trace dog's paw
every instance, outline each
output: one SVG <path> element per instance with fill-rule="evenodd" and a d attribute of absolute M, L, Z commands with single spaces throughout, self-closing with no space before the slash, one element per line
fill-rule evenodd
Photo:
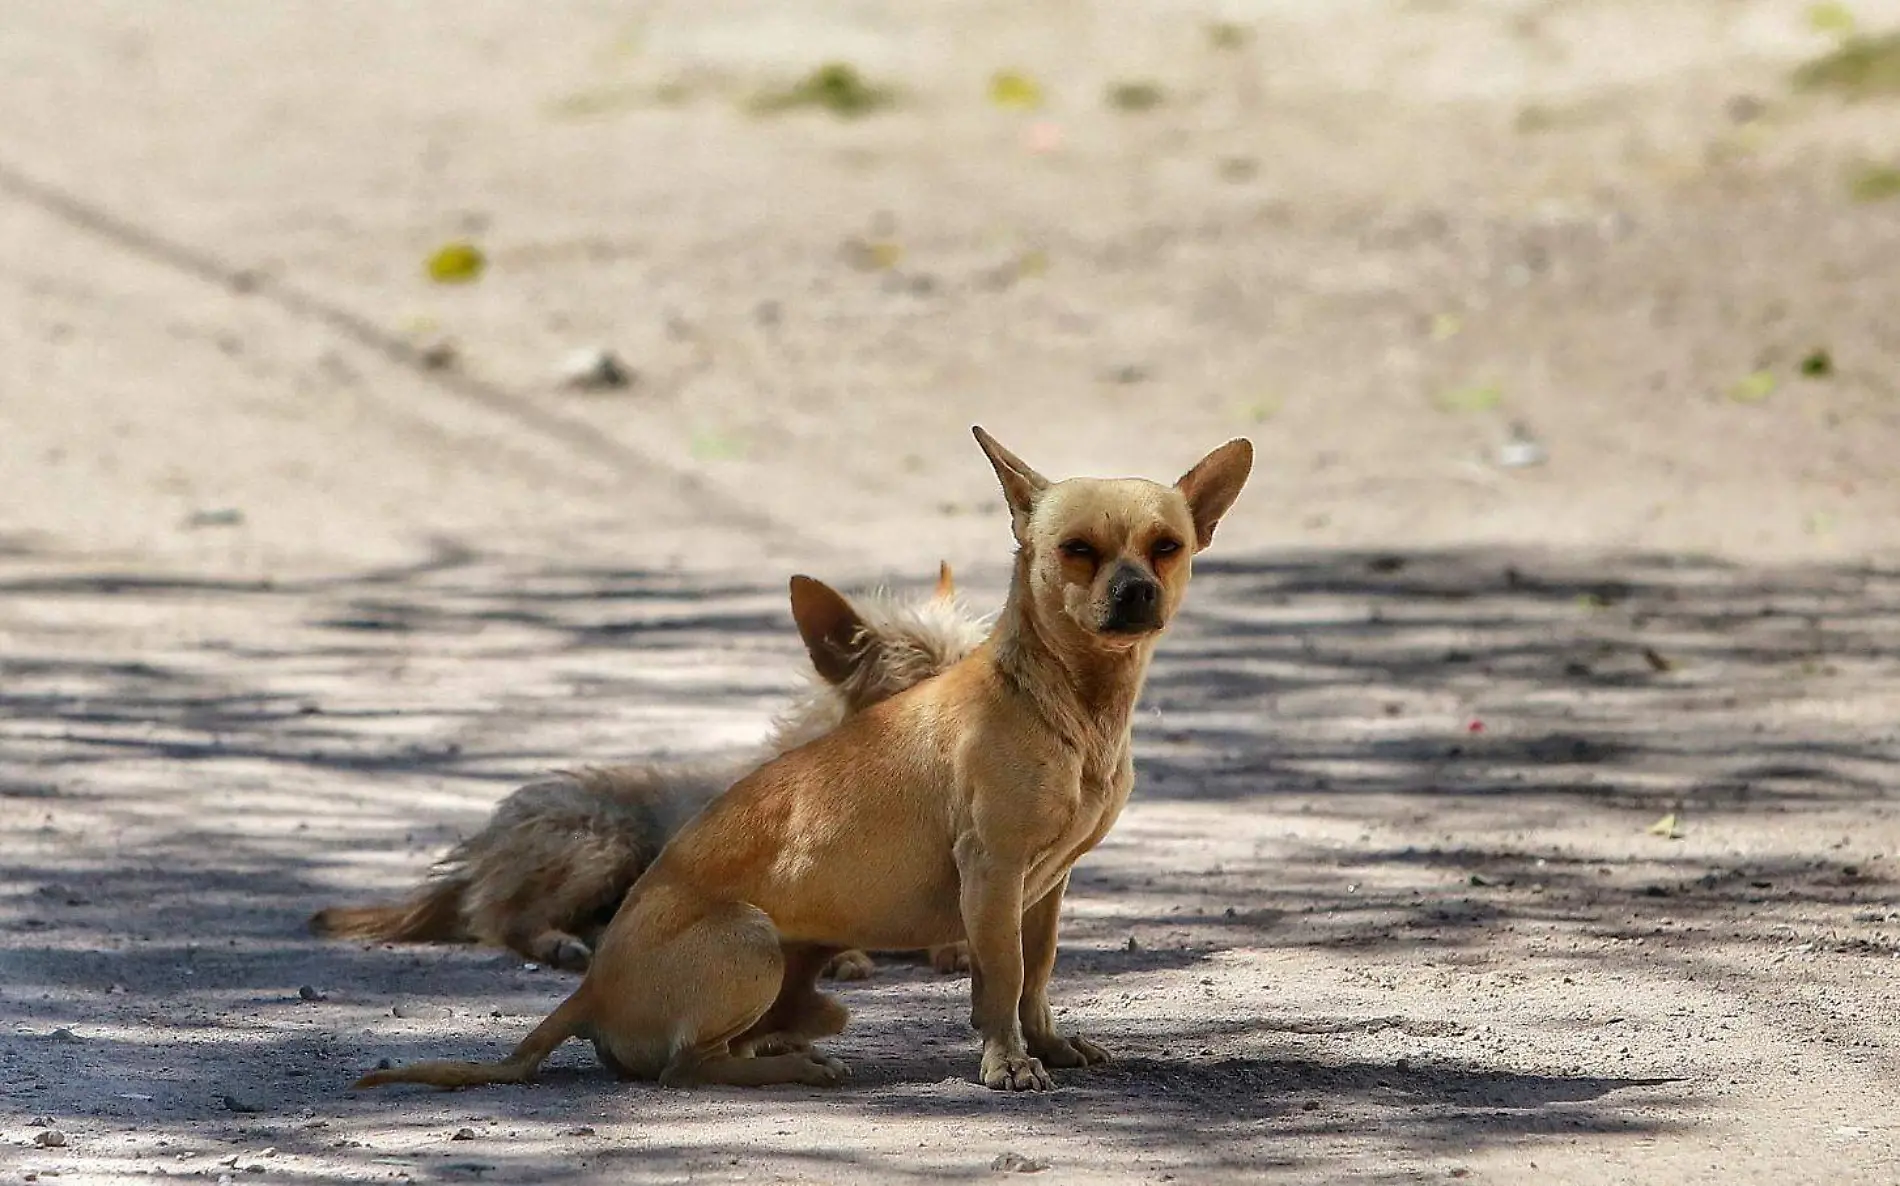
<path fill-rule="evenodd" d="M 970 970 L 971 964 L 968 946 L 964 943 L 954 943 L 929 949 L 929 960 L 933 969 L 940 973 L 949 974 L 964 973 Z"/>
<path fill-rule="evenodd" d="M 1055 1084 L 1040 1060 L 1032 1056 L 1012 1054 L 991 1054 L 986 1052 L 982 1061 L 981 1076 L 985 1086 L 997 1090 L 1020 1091 L 1041 1091 L 1054 1089 Z"/>
<path fill-rule="evenodd" d="M 840 1060 L 834 1057 L 812 1052 L 808 1054 L 808 1063 L 800 1077 L 800 1082 L 814 1086 L 837 1086 L 850 1077 L 849 1067 Z"/>
<path fill-rule="evenodd" d="M 548 962 L 556 968 L 567 971 L 584 973 L 590 969 L 593 952 L 583 940 L 570 936 L 562 940 L 552 948 Z"/>
<path fill-rule="evenodd" d="M 812 1044 L 807 1040 L 782 1033 L 773 1033 L 754 1040 L 740 1052 L 749 1057 L 769 1057 L 778 1055 L 809 1052 Z"/>
<path fill-rule="evenodd" d="M 868 954 L 860 950 L 848 950 L 836 956 L 825 969 L 825 977 L 842 981 L 853 981 L 867 979 L 875 973 L 876 964 Z"/>
<path fill-rule="evenodd" d="M 1060 1068 L 1077 1068 L 1104 1064 L 1112 1060 L 1108 1052 L 1095 1043 L 1078 1035 L 1063 1036 L 1051 1035 L 1041 1039 L 1030 1037 L 1028 1043 L 1031 1052 L 1048 1066 Z"/>

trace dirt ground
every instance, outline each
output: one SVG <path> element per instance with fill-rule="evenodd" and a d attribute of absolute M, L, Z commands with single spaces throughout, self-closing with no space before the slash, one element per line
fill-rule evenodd
<path fill-rule="evenodd" d="M 1900 1183 L 1900 682 L 1900 203 L 1876 201 L 1900 102 L 1797 89 L 1792 72 L 1837 44 L 1807 4 L 1764 0 L 1499 0 L 630 3 L 9 0 L 0 32 L 0 966 L 0 1180 L 885 1182 L 1034 1176 L 1048 1182 Z M 945 556 L 981 606 L 1000 599 L 1008 528 L 968 425 L 980 422 L 1047 472 L 1172 476 L 1227 436 L 1249 434 L 1261 458 L 1158 659 L 1137 730 L 1140 785 L 1121 826 L 1077 870 L 1055 990 L 1061 1013 L 1120 1057 L 1044 1096 L 1008 1097 L 977 1086 L 964 980 L 897 963 L 850 988 L 846 1089 L 672 1092 L 613 1082 L 574 1044 L 535 1088 L 351 1095 L 347 1083 L 379 1059 L 504 1051 L 572 984 L 498 953 L 318 943 L 301 929 L 312 908 L 398 890 L 514 785 L 553 764 L 716 749 L 756 739 L 796 677 L 785 577 L 922 585 Z M 863 118 L 753 108 L 822 62 L 847 61 L 895 101 Z M 588 393 L 559 382 L 563 359 L 600 346 L 626 360 L 629 386 Z M 487 252 L 476 283 L 432 285 L 423 261 L 455 238 Z M 1002 108 L 987 93 L 1002 68 L 1036 80 L 1039 109 Z M 1850 5 L 1864 31 L 1900 26 L 1900 2 Z"/>

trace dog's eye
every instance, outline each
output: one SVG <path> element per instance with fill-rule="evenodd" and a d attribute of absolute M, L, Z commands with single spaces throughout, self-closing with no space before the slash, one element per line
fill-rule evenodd
<path fill-rule="evenodd" d="M 1157 559 L 1167 557 L 1178 553 L 1182 546 L 1179 541 L 1169 538 L 1163 538 L 1156 541 L 1152 546 L 1152 555 Z"/>
<path fill-rule="evenodd" d="M 1096 552 L 1092 545 L 1083 540 L 1073 539 L 1060 544 L 1060 551 L 1067 556 L 1079 559 L 1092 559 L 1096 556 Z"/>

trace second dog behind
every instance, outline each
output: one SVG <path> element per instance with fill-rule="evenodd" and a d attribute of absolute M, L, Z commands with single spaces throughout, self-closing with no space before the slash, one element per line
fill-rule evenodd
<path fill-rule="evenodd" d="M 587 970 L 596 940 L 627 891 L 675 833 L 717 795 L 758 764 L 828 732 L 844 719 L 956 664 L 981 641 L 985 626 L 959 603 L 947 562 L 931 598 L 915 600 L 876 595 L 851 602 L 817 579 L 793 578 L 791 607 L 816 675 L 810 690 L 777 720 L 761 751 L 718 761 L 629 764 L 563 772 L 522 787 L 500 803 L 483 830 L 453 847 L 414 893 L 397 903 L 330 907 L 312 916 L 311 929 L 324 936 L 410 942 L 478 942 L 512 949 L 526 959 L 574 971 Z M 843 951 L 827 971 L 841 980 L 862 978 L 874 967 L 863 951 Z M 946 973 L 967 967 L 967 952 L 960 943 L 929 949 L 931 965 Z"/>

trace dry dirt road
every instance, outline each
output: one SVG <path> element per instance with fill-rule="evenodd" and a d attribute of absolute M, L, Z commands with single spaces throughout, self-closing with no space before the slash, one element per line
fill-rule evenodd
<path fill-rule="evenodd" d="M 5 1181 L 889 1181 L 1013 1176 L 1052 1182 L 1900 1182 L 1900 827 L 1890 786 L 1900 748 L 1900 205 L 1889 201 L 1896 99 L 1797 89 L 1792 72 L 1837 46 L 1805 4 L 1763 0 L 1267 3 L 458 3 L 10 0 L 0 21 L 0 1163 Z M 846 1090 L 666 1092 L 608 1081 L 575 1046 L 536 1088 L 350 1096 L 345 1085 L 378 1059 L 505 1049 L 571 982 L 496 954 L 318 943 L 300 930 L 313 907 L 402 887 L 512 785 L 554 763 L 712 749 L 755 738 L 795 675 L 785 576 L 921 583 L 947 556 L 980 603 L 998 599 L 1008 535 L 969 424 L 982 423 L 1047 471 L 1171 475 L 1228 435 L 1252 435 L 1261 460 L 1158 664 L 1138 730 L 1142 784 L 1123 824 L 1078 871 L 1057 985 L 1064 1014 L 1122 1057 L 1046 1096 L 1010 1098 L 977 1087 L 963 982 L 895 964 L 852 988 Z M 848 61 L 895 102 L 860 119 L 752 108 L 824 61 Z M 632 385 L 593 394 L 560 386 L 562 360 L 597 346 L 626 359 Z M 422 261 L 454 238 L 487 252 L 477 283 L 431 285 Z M 1040 108 L 1002 109 L 986 93 L 1000 68 L 1034 77 Z M 1863 31 L 1900 27 L 1900 3 L 1851 4 Z"/>

